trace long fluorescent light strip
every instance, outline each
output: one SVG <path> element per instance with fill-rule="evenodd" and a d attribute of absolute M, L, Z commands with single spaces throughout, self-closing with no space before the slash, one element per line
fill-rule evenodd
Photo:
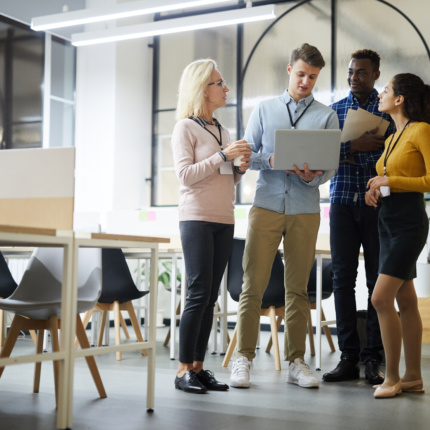
<path fill-rule="evenodd" d="M 72 34 L 72 44 L 75 46 L 82 46 L 127 40 L 133 39 L 195 30 L 229 25 L 250 22 L 276 18 L 273 5 L 268 5 L 259 7 L 246 8 L 230 11 L 214 13 L 170 20 L 166 20 L 126 27 L 120 27 L 109 30 Z"/>
<path fill-rule="evenodd" d="M 190 0 L 186 1 L 164 0 L 146 0 L 142 1 L 134 1 L 107 7 L 81 10 L 33 18 L 31 28 L 36 31 L 47 30 L 110 20 L 156 13 L 210 5 L 230 1 L 232 0 Z"/>

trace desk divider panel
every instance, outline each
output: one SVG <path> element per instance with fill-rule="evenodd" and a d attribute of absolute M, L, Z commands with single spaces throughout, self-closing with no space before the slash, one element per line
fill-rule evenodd
<path fill-rule="evenodd" d="M 0 224 L 5 225 L 50 228 L 62 230 L 73 230 L 74 192 L 75 148 L 52 148 L 46 149 L 36 148 L 34 149 L 16 149 L 0 151 L 0 181 L 2 185 L 0 189 Z"/>

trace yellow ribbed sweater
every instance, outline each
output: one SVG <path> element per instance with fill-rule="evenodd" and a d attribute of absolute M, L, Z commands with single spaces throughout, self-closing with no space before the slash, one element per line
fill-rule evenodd
<path fill-rule="evenodd" d="M 396 132 L 393 139 L 386 167 L 391 192 L 430 192 L 430 125 L 424 122 L 413 123 L 413 124 L 405 129 L 400 139 L 392 152 L 391 150 L 401 131 Z M 385 142 L 385 150 L 376 165 L 378 175 L 384 176 L 384 161 L 386 152 L 392 137 L 391 135 Z"/>

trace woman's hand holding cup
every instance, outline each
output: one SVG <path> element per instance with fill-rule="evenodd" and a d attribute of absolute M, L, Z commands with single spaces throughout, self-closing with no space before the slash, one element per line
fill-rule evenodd
<path fill-rule="evenodd" d="M 250 157 L 252 153 L 250 145 L 248 144 L 246 140 L 241 140 L 234 142 L 230 143 L 224 151 L 226 155 L 228 160 L 234 160 L 234 165 L 240 167 L 240 170 L 243 171 L 247 170 L 249 167 Z"/>

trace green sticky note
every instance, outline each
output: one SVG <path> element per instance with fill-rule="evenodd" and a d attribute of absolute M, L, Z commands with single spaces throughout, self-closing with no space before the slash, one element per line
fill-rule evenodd
<path fill-rule="evenodd" d="M 139 221 L 142 222 L 147 221 L 148 217 L 148 212 L 146 211 L 140 211 L 139 214 Z"/>
<path fill-rule="evenodd" d="M 235 218 L 236 219 L 245 219 L 246 217 L 246 210 L 243 208 L 237 208 L 234 210 Z"/>

